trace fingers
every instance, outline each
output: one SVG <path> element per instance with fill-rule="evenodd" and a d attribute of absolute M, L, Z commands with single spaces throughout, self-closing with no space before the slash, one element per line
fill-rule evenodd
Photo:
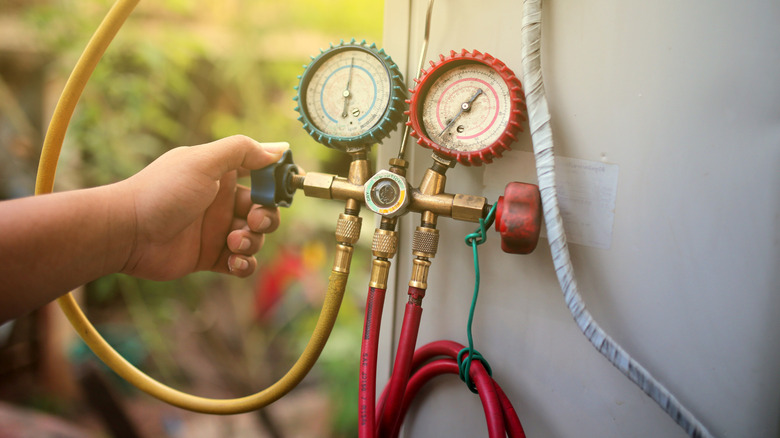
<path fill-rule="evenodd" d="M 251 190 L 245 186 L 237 185 L 235 195 L 234 216 L 240 218 L 246 218 L 254 205 L 251 199 Z"/>
<path fill-rule="evenodd" d="M 227 237 L 227 248 L 216 269 L 219 272 L 226 272 L 239 277 L 245 277 L 253 273 L 257 265 L 257 261 L 252 255 L 261 249 L 264 242 L 264 234 L 260 233 L 255 233 L 249 230 L 248 226 L 244 226 L 229 233 Z M 237 220 L 234 222 L 242 222 Z"/>
<path fill-rule="evenodd" d="M 247 226 L 244 228 L 232 231 L 227 238 L 227 242 L 228 248 L 232 253 L 244 255 L 251 255 L 260 250 L 264 241 L 264 234 L 250 231 Z"/>
<path fill-rule="evenodd" d="M 230 274 L 240 277 L 245 277 L 253 273 L 257 265 L 256 259 L 252 256 L 261 249 L 265 238 L 265 234 L 276 230 L 279 225 L 279 219 L 278 208 L 267 208 L 256 205 L 251 208 L 246 220 L 234 219 L 232 226 L 233 231 L 229 233 L 226 240 L 227 246 L 226 254 L 221 259 L 217 270 L 222 271 L 225 266 Z"/>
<path fill-rule="evenodd" d="M 266 207 L 252 203 L 249 190 L 244 187 L 239 186 L 236 190 L 236 200 L 234 208 L 234 216 L 237 218 L 245 218 L 250 230 L 257 233 L 269 233 L 274 231 L 278 228 L 280 221 L 279 210 L 275 207 Z"/>
<path fill-rule="evenodd" d="M 256 268 L 257 262 L 255 258 L 251 256 L 242 256 L 234 254 L 228 257 L 228 265 L 229 273 L 235 276 L 242 278 L 246 277 L 252 274 Z"/>
<path fill-rule="evenodd" d="M 257 233 L 269 233 L 275 231 L 278 227 L 280 222 L 279 211 L 276 207 L 265 207 L 257 205 L 254 205 L 247 215 L 247 223 L 250 230 Z"/>
<path fill-rule="evenodd" d="M 279 225 L 279 211 L 274 207 L 263 207 L 252 203 L 250 189 L 238 186 L 234 183 L 229 185 L 234 188 L 233 221 L 231 231 L 223 242 L 225 246 L 212 269 L 218 272 L 228 273 L 240 277 L 245 277 L 253 273 L 258 263 L 253 256 L 263 246 L 264 234 L 276 230 Z M 279 160 L 283 152 L 290 146 L 286 143 L 259 143 L 248 137 L 239 135 L 225 138 L 211 143 L 195 147 L 200 157 L 198 169 L 217 180 L 222 179 L 224 175 L 244 172 L 249 170 L 262 168 Z"/>

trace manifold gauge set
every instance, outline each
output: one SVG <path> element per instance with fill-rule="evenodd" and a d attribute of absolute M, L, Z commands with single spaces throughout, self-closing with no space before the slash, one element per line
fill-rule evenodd
<path fill-rule="evenodd" d="M 252 196 L 256 203 L 288 206 L 296 189 L 302 189 L 307 196 L 346 201 L 336 227 L 336 253 L 332 272 L 348 273 L 353 245 L 358 241 L 361 222 L 359 211 L 363 205 L 382 218 L 372 241 L 373 259 L 367 299 L 359 378 L 359 436 L 397 436 L 410 400 L 422 384 L 434 376 L 460 369 L 461 378 L 473 392 L 479 392 L 488 411 L 490 436 L 524 436 L 516 412 L 489 373 L 489 368 L 472 345 L 469 322 L 469 347 L 450 341 L 437 341 L 415 350 L 430 265 L 439 248 L 438 218 L 445 217 L 480 224 L 481 235 L 468 244 L 474 248 L 484 241 L 484 230 L 495 221 L 505 253 L 528 254 L 536 248 L 541 224 L 541 204 L 537 185 L 512 182 L 493 206 L 482 196 L 445 193 L 446 171 L 458 163 L 467 166 L 481 166 L 501 157 L 516 139 L 526 115 L 522 84 L 504 63 L 485 52 L 463 50 L 442 55 L 421 71 L 412 88 L 406 88 L 399 68 L 385 52 L 374 45 L 354 40 L 321 50 L 300 74 L 296 97 L 298 118 L 309 135 L 321 144 L 347 153 L 352 158 L 348 177 L 315 173 L 300 174 L 289 153 L 275 166 L 253 173 L 253 195 L 265 186 L 268 196 Z M 412 240 L 412 268 L 405 311 L 391 378 L 380 398 L 376 398 L 376 371 L 379 328 L 391 262 L 398 248 L 397 218 L 412 211 L 421 215 Z M 406 126 L 397 158 L 391 159 L 388 167 L 370 175 L 367 152 L 371 145 L 380 143 L 404 121 Z M 432 163 L 416 188 L 407 181 L 406 135 L 414 137 L 419 145 L 432 150 Z M 267 190 L 273 180 L 277 189 Z"/>

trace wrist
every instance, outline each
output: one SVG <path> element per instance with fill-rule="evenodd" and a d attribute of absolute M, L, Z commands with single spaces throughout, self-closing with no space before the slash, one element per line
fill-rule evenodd
<path fill-rule="evenodd" d="M 103 244 L 103 254 L 107 255 L 104 269 L 106 274 L 128 271 L 129 261 L 137 244 L 137 220 L 135 210 L 135 198 L 126 181 L 120 182 L 96 188 L 100 192 L 99 201 L 105 206 L 103 210 L 105 215 L 104 223 L 106 227 Z"/>

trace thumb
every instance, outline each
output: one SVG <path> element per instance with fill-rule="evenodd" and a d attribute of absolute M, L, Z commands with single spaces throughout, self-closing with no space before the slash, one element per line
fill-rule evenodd
<path fill-rule="evenodd" d="M 267 166 L 279 160 L 284 152 L 289 148 L 289 144 L 284 142 L 260 143 L 249 137 L 241 135 L 236 135 L 218 140 L 201 146 L 207 151 L 213 169 L 217 171 L 214 176 L 218 179 L 227 172 L 241 168 L 253 170 Z"/>

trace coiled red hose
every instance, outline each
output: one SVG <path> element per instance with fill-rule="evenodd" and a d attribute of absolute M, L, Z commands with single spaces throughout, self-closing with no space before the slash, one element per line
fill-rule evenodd
<path fill-rule="evenodd" d="M 397 438 L 405 416 L 414 398 L 422 387 L 435 377 L 444 374 L 459 374 L 457 356 L 465 346 L 453 341 L 438 341 L 429 343 L 415 350 L 422 311 L 421 303 L 425 290 L 410 287 L 409 292 L 410 299 L 406 306 L 392 375 L 373 412 L 375 388 L 376 359 L 379 325 L 376 305 L 381 309 L 384 298 L 384 289 L 379 299 L 376 290 L 370 290 L 368 300 L 361 361 L 361 369 L 359 397 L 360 415 L 359 437 L 364 438 L 382 437 Z M 481 362 L 475 360 L 470 369 L 470 376 L 477 389 L 485 412 L 489 438 L 502 438 L 506 436 L 513 438 L 526 438 L 525 432 L 514 408 L 505 393 L 489 374 Z"/>
<path fill-rule="evenodd" d="M 471 370 L 474 382 L 478 390 L 487 423 L 489 437 L 505 437 L 506 431 L 501 405 L 491 379 L 480 362 L 475 362 Z M 392 436 L 397 437 L 404 417 L 414 397 L 421 388 L 434 377 L 443 374 L 459 374 L 457 362 L 452 359 L 439 359 L 422 366 L 410 379 L 406 396 L 403 403 L 400 417 Z"/>

